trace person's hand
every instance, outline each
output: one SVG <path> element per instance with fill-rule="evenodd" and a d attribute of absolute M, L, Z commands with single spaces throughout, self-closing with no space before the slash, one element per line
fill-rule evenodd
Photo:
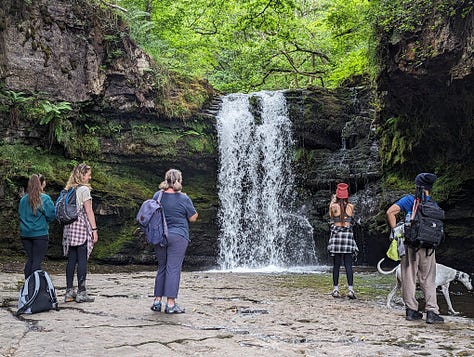
<path fill-rule="evenodd" d="M 98 240 L 98 231 L 96 230 L 95 229 L 92 233 L 93 243 L 95 244 Z"/>

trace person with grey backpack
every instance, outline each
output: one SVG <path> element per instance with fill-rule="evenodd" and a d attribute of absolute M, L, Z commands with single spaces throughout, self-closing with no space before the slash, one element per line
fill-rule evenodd
<path fill-rule="evenodd" d="M 157 312 L 162 312 L 162 299 L 166 296 L 166 304 L 163 311 L 167 314 L 177 314 L 184 313 L 185 309 L 176 304 L 179 288 L 182 265 L 187 247 L 189 243 L 189 222 L 194 222 L 198 219 L 198 214 L 190 197 L 181 192 L 182 188 L 182 174 L 179 170 L 171 169 L 165 173 L 165 179 L 159 186 L 160 190 L 154 194 L 153 200 L 157 201 L 163 210 L 164 214 L 166 230 L 166 241 L 161 240 L 155 242 L 151 241 L 154 246 L 155 253 L 158 261 L 158 270 L 155 278 L 154 295 L 154 300 L 150 310 Z M 141 221 L 140 214 L 137 220 Z"/>

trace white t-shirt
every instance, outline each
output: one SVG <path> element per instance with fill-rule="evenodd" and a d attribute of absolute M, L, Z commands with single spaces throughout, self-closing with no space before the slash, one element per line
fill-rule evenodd
<path fill-rule="evenodd" d="M 85 201 L 90 200 L 92 200 L 90 187 L 85 186 L 79 186 L 76 191 L 76 201 L 81 209 Z"/>

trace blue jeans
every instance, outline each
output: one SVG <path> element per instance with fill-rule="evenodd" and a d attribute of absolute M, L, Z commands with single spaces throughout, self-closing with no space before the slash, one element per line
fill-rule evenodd
<path fill-rule="evenodd" d="M 185 238 L 178 235 L 170 234 L 168 237 L 168 244 L 165 248 L 155 244 L 155 251 L 158 261 L 158 271 L 155 279 L 154 296 L 159 297 L 165 296 L 168 298 L 177 298 L 179 288 L 182 265 L 187 247 L 190 242 Z"/>

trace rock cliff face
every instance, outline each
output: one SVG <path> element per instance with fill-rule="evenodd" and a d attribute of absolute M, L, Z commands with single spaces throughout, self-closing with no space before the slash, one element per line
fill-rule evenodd
<path fill-rule="evenodd" d="M 384 211 L 385 197 L 381 193 L 382 169 L 378 152 L 378 139 L 373 126 L 375 112 L 370 105 L 374 98 L 375 93 L 368 85 L 359 87 L 339 88 L 333 91 L 318 88 L 290 91 L 286 93 L 290 117 L 294 125 L 296 149 L 295 171 L 297 178 L 297 185 L 302 211 L 308 216 L 313 227 L 316 246 L 320 262 L 325 264 L 330 260 L 326 251 L 329 231 L 328 203 L 339 182 L 349 183 L 351 200 L 356 206 L 356 215 L 359 223 L 355 227 L 356 238 L 360 251 L 358 258 L 358 264 L 375 264 L 385 253 L 387 242 L 385 217 L 381 218 L 382 222 L 376 223 Z"/>
<path fill-rule="evenodd" d="M 472 198 L 474 191 L 474 163 L 472 159 L 474 138 L 474 14 L 472 1 L 432 1 L 427 7 L 422 23 L 411 31 L 402 31 L 397 27 L 381 33 L 379 56 L 383 69 L 377 82 L 379 97 L 382 104 L 379 121 L 382 129 L 381 152 L 386 174 L 395 174 L 401 177 L 413 177 L 419 171 L 434 171 L 440 176 L 435 193 L 447 211 L 447 244 L 441 247 L 438 255 L 444 262 L 458 267 L 460 260 L 467 262 L 474 252 L 474 204 Z M 471 262 L 469 272 L 474 270 Z"/>
<path fill-rule="evenodd" d="M 4 80 L 7 88 L 14 90 L 31 90 L 42 91 L 55 100 L 65 100 L 73 103 L 91 101 L 99 97 L 103 104 L 108 103 L 120 110 L 144 108 L 155 108 L 154 100 L 156 96 L 152 75 L 152 65 L 149 57 L 118 31 L 125 26 L 118 18 L 114 20 L 106 11 L 85 1 L 44 1 L 32 2 L 7 0 L 2 3 L 2 51 L 3 55 L 1 76 Z"/>
<path fill-rule="evenodd" d="M 42 171 L 48 178 L 48 191 L 55 199 L 75 162 L 86 161 L 93 166 L 93 201 L 100 228 L 100 242 L 94 250 L 93 258 L 114 263 L 153 262 L 153 253 L 140 236 L 134 234 L 134 217 L 141 202 L 155 191 L 165 171 L 172 166 L 183 170 L 185 191 L 192 197 L 201 217 L 191 229 L 192 240 L 185 262 L 188 267 L 212 266 L 216 262 L 218 225 L 216 180 L 218 159 L 214 115 L 219 106 L 216 94 L 206 82 L 180 78 L 161 69 L 129 39 L 125 24 L 107 10 L 84 0 L 26 1 L 4 0 L 0 12 L 0 75 L 4 97 L 0 103 L 0 174 L 0 248 L 12 256 L 20 250 L 16 206 L 30 174 Z M 472 156 L 474 107 L 472 67 L 473 19 L 472 11 L 458 11 L 455 17 L 429 19 L 424 27 L 413 33 L 383 32 L 380 41 L 380 59 L 384 66 L 377 84 L 377 93 L 368 86 L 342 88 L 332 91 L 315 88 L 285 92 L 295 132 L 298 204 L 313 226 L 316 244 L 322 263 L 326 262 L 326 243 L 328 235 L 327 203 L 338 182 L 348 181 L 360 223 L 355 230 L 361 252 L 358 264 L 373 264 L 385 254 L 387 229 L 384 212 L 399 195 L 413 188 L 413 176 L 420 171 L 436 171 L 440 177 L 437 194 L 448 215 L 448 243 L 440 249 L 437 259 L 461 269 L 470 264 L 473 246 L 474 207 L 471 200 L 474 175 Z M 62 100 L 72 105 L 73 111 L 61 111 L 44 124 L 37 114 L 41 101 L 58 110 L 57 103 Z M 61 258 L 61 227 L 52 224 L 49 258 Z M 372 103 L 380 103 L 377 113 Z"/>
<path fill-rule="evenodd" d="M 100 227 L 100 243 L 95 249 L 94 258 L 121 263 L 153 261 L 153 254 L 140 237 L 133 235 L 135 215 L 139 204 L 156 190 L 166 170 L 175 166 L 183 171 L 185 189 L 194 200 L 200 215 L 200 221 L 193 226 L 192 237 L 198 236 L 200 244 L 190 247 L 192 265 L 209 264 L 208 258 L 216 253 L 216 196 L 215 191 L 216 161 L 214 120 L 204 111 L 212 110 L 214 91 L 205 81 L 182 78 L 160 69 L 130 38 L 125 23 L 108 9 L 90 1 L 27 1 L 5 0 L 0 11 L 0 72 L 3 94 L 0 111 L 1 158 L 2 164 L 0 186 L 1 205 L 0 230 L 4 239 L 0 246 L 11 253 L 20 250 L 16 213 L 16 205 L 30 174 L 44 172 L 48 181 L 47 191 L 54 199 L 67 179 L 68 173 L 76 162 L 86 161 L 93 166 L 93 200 Z M 61 227 L 52 224 L 50 258 L 61 257 Z M 41 103 L 56 110 L 50 121 L 43 122 L 47 113 Z M 62 101 L 71 105 L 72 112 L 58 106 Z"/>

